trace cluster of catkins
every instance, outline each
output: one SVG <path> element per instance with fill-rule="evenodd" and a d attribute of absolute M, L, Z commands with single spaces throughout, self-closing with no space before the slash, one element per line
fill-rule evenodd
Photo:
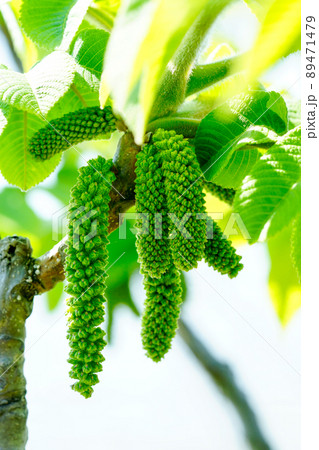
<path fill-rule="evenodd" d="M 204 185 L 201 170 L 194 151 L 187 140 L 173 131 L 166 131 L 159 129 L 154 134 L 150 143 L 145 144 L 137 156 L 135 189 L 136 197 L 136 209 L 139 215 L 137 240 L 136 242 L 146 294 L 146 301 L 142 319 L 142 341 L 148 356 L 155 361 L 160 361 L 170 348 L 172 340 L 176 333 L 182 297 L 180 270 L 188 271 L 197 267 L 198 262 L 204 258 L 208 265 L 223 274 L 228 274 L 232 279 L 243 267 L 237 254 L 229 241 L 225 239 L 220 229 L 206 213 L 203 189 Z"/>
<path fill-rule="evenodd" d="M 61 118 L 54 119 L 45 127 L 36 132 L 29 142 L 28 149 L 34 157 L 40 160 L 46 160 L 76 144 L 86 141 L 93 140 L 99 138 L 109 139 L 111 135 L 115 130 L 115 118 L 109 105 L 102 109 L 96 107 L 84 108 L 77 111 L 66 114 Z"/>
<path fill-rule="evenodd" d="M 196 268 L 199 261 L 203 259 L 216 270 L 233 278 L 242 269 L 241 258 L 213 220 L 206 215 L 203 188 L 210 191 L 228 203 L 232 202 L 234 192 L 212 184 L 204 184 L 201 171 L 194 150 L 186 139 L 174 132 L 158 129 L 137 155 L 135 188 L 138 232 L 136 242 L 146 295 L 145 306 L 142 319 L 142 342 L 148 356 L 155 361 L 160 361 L 170 348 L 177 329 L 182 299 L 181 272 Z M 105 332 L 99 327 L 104 320 L 105 303 L 106 273 L 108 261 L 108 220 L 110 192 L 115 176 L 112 170 L 112 161 L 99 156 L 80 169 L 77 181 L 71 192 L 69 211 L 69 229 L 67 245 L 65 270 L 67 281 L 69 329 L 68 336 L 70 347 L 71 378 L 76 380 L 72 388 L 87 398 L 91 396 L 104 360 L 102 351 L 106 343 L 104 338 Z M 48 159 L 72 145 L 101 136 L 109 137 L 115 128 L 115 119 L 109 106 L 102 110 L 96 107 L 84 109 L 55 120 L 35 134 L 29 144 L 29 150 L 37 159 Z"/>

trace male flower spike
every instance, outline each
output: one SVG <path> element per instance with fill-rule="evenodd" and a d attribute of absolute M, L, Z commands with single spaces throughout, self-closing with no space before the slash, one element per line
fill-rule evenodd
<path fill-rule="evenodd" d="M 108 219 L 110 198 L 109 193 L 115 176 L 111 170 L 112 161 L 99 157 L 89 161 L 87 166 L 80 168 L 77 181 L 71 192 L 71 199 L 69 211 L 69 229 L 67 254 L 65 271 L 68 283 L 66 290 L 71 296 L 68 300 L 69 327 L 68 332 L 68 337 L 71 350 L 69 361 L 73 366 L 69 376 L 77 380 L 72 388 L 80 393 L 86 398 L 91 397 L 93 390 L 92 386 L 98 382 L 97 372 L 101 371 L 104 358 L 101 352 L 106 343 L 103 337 L 105 333 L 99 326 L 104 320 L 104 311 L 106 279 L 107 275 L 105 270 L 108 264 Z"/>

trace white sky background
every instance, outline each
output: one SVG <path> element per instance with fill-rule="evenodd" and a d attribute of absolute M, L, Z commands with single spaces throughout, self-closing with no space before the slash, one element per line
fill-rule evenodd
<path fill-rule="evenodd" d="M 180 339 L 176 339 L 172 349 L 163 362 L 156 364 L 145 357 L 141 345 L 139 320 L 125 308 L 116 315 L 113 345 L 106 348 L 104 368 L 92 399 L 86 400 L 70 389 L 66 323 L 64 303 L 52 313 L 48 312 L 40 296 L 34 301 L 34 310 L 27 322 L 27 335 L 25 373 L 28 385 L 29 425 L 28 450 L 85 449 L 132 450 L 243 450 L 249 449 L 244 440 L 240 421 L 231 404 L 227 402 L 189 352 Z M 256 412 L 264 432 L 275 450 L 299 450 L 299 384 L 300 316 L 298 312 L 286 329 L 282 329 L 277 319 L 268 294 L 267 282 L 269 263 L 267 254 L 262 244 L 240 248 L 245 268 L 235 280 L 230 280 L 201 264 L 199 272 L 193 271 L 188 275 L 189 297 L 184 309 L 184 318 L 219 358 L 231 366 L 239 383 Z M 256 30 L 255 18 L 244 8 L 236 6 L 223 25 L 218 25 L 219 33 L 232 31 L 232 36 L 239 48 L 246 49 L 250 44 Z M 299 76 L 299 58 L 292 57 L 264 78 L 273 83 L 273 89 L 291 86 Z M 30 192 L 29 201 L 48 218 L 58 207 L 40 188 Z M 137 275 L 132 283 L 133 296 L 141 307 L 144 297 L 140 279 Z M 0 51 L 0 62 L 14 68 L 14 63 L 2 47 Z M 297 82 L 292 89 L 292 95 L 298 95 L 300 86 Z M 207 280 L 222 296 L 218 295 L 203 279 Z"/>

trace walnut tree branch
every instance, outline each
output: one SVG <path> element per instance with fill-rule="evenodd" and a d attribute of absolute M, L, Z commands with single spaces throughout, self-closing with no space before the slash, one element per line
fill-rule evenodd
<path fill-rule="evenodd" d="M 35 268 L 35 262 L 31 255 L 32 249 L 28 239 L 15 236 L 0 239 L 0 449 L 7 449 L 24 450 L 27 439 L 27 431 L 26 422 L 27 418 L 26 391 L 26 381 L 23 373 L 25 332 L 25 322 L 32 310 L 34 291 L 32 281 Z"/>

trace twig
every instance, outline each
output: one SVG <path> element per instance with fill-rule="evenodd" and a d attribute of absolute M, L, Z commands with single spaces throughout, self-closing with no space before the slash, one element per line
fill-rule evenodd
<path fill-rule="evenodd" d="M 196 358 L 206 370 L 226 398 L 228 398 L 236 409 L 241 419 L 245 429 L 246 438 L 252 450 L 272 450 L 262 433 L 255 414 L 250 405 L 245 395 L 238 386 L 231 368 L 226 364 L 219 361 L 213 356 L 199 339 L 195 335 L 191 330 L 186 323 L 180 320 L 179 325 L 179 333 L 183 340 Z"/>
<path fill-rule="evenodd" d="M 238 72 L 241 68 L 240 63 L 246 57 L 246 53 L 233 56 L 229 57 L 222 60 L 207 64 L 195 66 L 188 80 L 186 90 L 186 96 L 189 96 L 209 87 L 225 78 Z"/>

